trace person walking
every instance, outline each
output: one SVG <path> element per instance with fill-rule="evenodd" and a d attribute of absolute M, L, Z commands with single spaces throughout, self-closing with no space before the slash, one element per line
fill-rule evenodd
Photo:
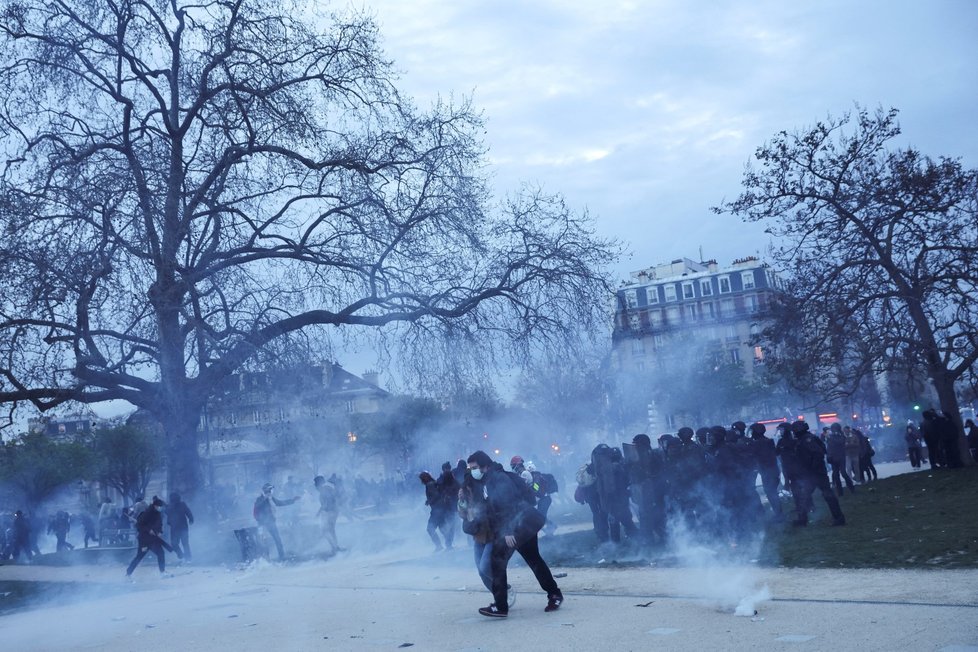
<path fill-rule="evenodd" d="M 182 499 L 179 493 L 173 491 L 170 495 L 170 502 L 166 510 L 167 521 L 170 529 L 171 541 L 178 558 L 188 562 L 192 561 L 192 555 L 189 542 L 189 526 L 194 523 L 194 517 L 189 507 Z"/>
<path fill-rule="evenodd" d="M 797 441 L 795 452 L 799 473 L 800 496 L 798 502 L 799 507 L 796 520 L 792 525 L 803 526 L 808 525 L 809 513 L 813 505 L 812 496 L 815 489 L 819 489 L 833 517 L 833 525 L 841 526 L 847 524 L 837 497 L 832 489 L 825 464 L 826 449 L 820 439 L 810 432 L 808 423 L 799 420 L 793 423 L 791 428 Z"/>
<path fill-rule="evenodd" d="M 324 476 L 319 475 L 314 478 L 314 484 L 319 497 L 320 507 L 317 513 L 320 518 L 322 534 L 331 547 L 331 554 L 344 550 L 339 546 L 335 528 L 338 515 L 338 500 L 336 488 L 332 483 L 327 481 Z"/>
<path fill-rule="evenodd" d="M 917 469 L 921 468 L 922 456 L 921 435 L 915 423 L 909 420 L 906 428 L 905 439 L 907 446 L 909 459 L 913 468 Z"/>
<path fill-rule="evenodd" d="M 488 454 L 480 450 L 469 456 L 467 461 L 473 480 L 484 482 L 484 493 L 492 548 L 490 562 L 492 591 L 495 602 L 478 610 L 481 615 L 500 618 L 509 616 L 507 565 L 514 552 L 518 552 L 534 574 L 540 586 L 547 594 L 548 601 L 544 611 L 551 612 L 559 609 L 564 598 L 548 566 L 539 553 L 538 533 L 546 521 L 534 506 L 534 498 L 530 489 L 520 477 L 505 471 L 501 464 L 493 461 Z"/>
<path fill-rule="evenodd" d="M 446 512 L 446 505 L 440 485 L 428 471 L 421 471 L 418 476 L 425 489 L 426 500 L 425 505 L 429 507 L 430 511 L 426 529 L 429 536 L 435 546 L 434 552 L 439 552 L 443 550 L 442 542 L 438 535 L 439 529 L 446 542 L 447 547 L 450 538 L 446 525 L 446 521 L 449 516 Z"/>
<path fill-rule="evenodd" d="M 165 505 L 164 501 L 154 496 L 146 509 L 142 511 L 136 521 L 137 539 L 137 554 L 128 566 L 126 573 L 127 578 L 131 579 L 132 573 L 147 553 L 151 551 L 156 555 L 159 571 L 161 577 L 168 577 L 165 567 L 165 557 L 164 548 L 173 551 L 167 542 L 162 539 L 163 524 L 161 510 Z"/>
<path fill-rule="evenodd" d="M 299 496 L 295 496 L 289 499 L 281 500 L 273 496 L 274 487 L 270 482 L 262 486 L 262 493 L 256 498 L 253 508 L 253 516 L 258 523 L 272 538 L 275 544 L 279 561 L 284 561 L 285 554 L 277 524 L 275 512 L 276 508 L 291 505 L 299 500 Z"/>
<path fill-rule="evenodd" d="M 31 542 L 31 526 L 30 519 L 20 510 L 15 510 L 12 526 L 12 543 L 10 549 L 10 557 L 16 562 L 20 556 L 21 551 L 26 556 L 26 560 L 29 564 L 33 558 L 33 554 Z"/>

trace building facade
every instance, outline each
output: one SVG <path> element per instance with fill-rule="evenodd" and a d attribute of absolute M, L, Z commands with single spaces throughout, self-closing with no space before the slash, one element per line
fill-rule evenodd
<path fill-rule="evenodd" d="M 755 257 L 745 257 L 721 268 L 715 260 L 698 262 L 685 258 L 637 271 L 618 289 L 613 331 L 613 362 L 619 372 L 639 377 L 645 374 L 651 376 L 685 364 L 741 369 L 747 383 L 758 376 L 758 369 L 764 364 L 765 352 L 756 339 L 762 332 L 773 301 L 783 287 L 776 273 L 765 263 Z M 669 401 L 657 396 L 654 387 L 650 387 L 648 401 L 650 412 L 654 406 L 666 412 L 655 416 L 662 431 L 673 428 L 679 415 L 670 412 Z"/>

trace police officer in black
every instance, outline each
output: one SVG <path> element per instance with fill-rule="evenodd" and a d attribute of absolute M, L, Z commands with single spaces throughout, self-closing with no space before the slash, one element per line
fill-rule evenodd
<path fill-rule="evenodd" d="M 792 424 L 791 429 L 797 441 L 795 456 L 798 464 L 800 491 L 798 518 L 792 524 L 798 526 L 807 526 L 809 512 L 812 506 L 812 495 L 816 487 L 820 491 L 833 517 L 833 525 L 845 525 L 846 521 L 835 493 L 832 488 L 825 462 L 826 450 L 824 443 L 810 431 L 808 423 L 800 420 Z"/>
<path fill-rule="evenodd" d="M 760 475 L 763 489 L 773 513 L 774 520 L 779 522 L 783 520 L 783 512 L 778 491 L 780 471 L 778 466 L 775 442 L 766 436 L 766 427 L 758 422 L 750 425 L 750 433 L 749 448 L 756 465 L 757 470 Z"/>

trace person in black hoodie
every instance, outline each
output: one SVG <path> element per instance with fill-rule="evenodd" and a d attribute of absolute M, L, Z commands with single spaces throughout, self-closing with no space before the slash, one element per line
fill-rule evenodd
<path fill-rule="evenodd" d="M 194 521 L 193 515 L 188 505 L 182 499 L 179 493 L 173 491 L 170 495 L 170 503 L 167 507 L 166 514 L 170 530 L 172 544 L 179 558 L 191 562 L 192 555 L 189 543 L 189 527 Z"/>
<path fill-rule="evenodd" d="M 138 539 L 136 556 L 130 563 L 126 572 L 127 578 L 131 578 L 133 572 L 148 551 L 152 551 L 156 556 L 161 577 L 167 577 L 165 569 L 165 557 L 163 548 L 174 550 L 162 538 L 163 522 L 160 510 L 166 504 L 162 500 L 154 496 L 149 506 L 137 516 L 136 525 Z"/>
<path fill-rule="evenodd" d="M 494 602 L 487 607 L 478 609 L 480 614 L 491 617 L 506 617 L 508 613 L 507 566 L 513 552 L 519 552 L 542 588 L 547 593 L 548 601 L 545 611 L 549 612 L 557 610 L 563 602 L 563 596 L 547 564 L 540 555 L 537 534 L 545 520 L 535 509 L 532 491 L 517 475 L 506 472 L 500 464 L 495 462 L 483 451 L 477 451 L 466 459 L 472 476 L 475 481 L 482 480 L 492 548 L 490 561 Z"/>

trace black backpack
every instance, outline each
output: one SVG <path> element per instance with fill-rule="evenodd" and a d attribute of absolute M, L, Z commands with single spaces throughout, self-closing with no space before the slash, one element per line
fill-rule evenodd
<path fill-rule="evenodd" d="M 550 494 L 557 493 L 559 490 L 558 484 L 554 475 L 549 473 L 535 472 L 534 475 L 534 480 L 538 483 L 545 494 Z"/>

